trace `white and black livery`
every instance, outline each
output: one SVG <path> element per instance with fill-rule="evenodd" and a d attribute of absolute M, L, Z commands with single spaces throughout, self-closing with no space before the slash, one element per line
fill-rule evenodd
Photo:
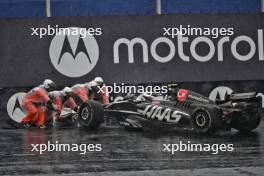
<path fill-rule="evenodd" d="M 172 87 L 165 96 L 163 95 L 156 96 L 144 94 L 137 96 L 130 95 L 122 98 L 124 99 L 122 100 L 108 104 L 105 108 L 105 115 L 109 117 L 115 117 L 121 125 L 131 129 L 140 129 L 152 126 L 157 127 L 162 127 L 166 128 L 170 127 L 175 128 L 189 128 L 198 133 L 209 134 L 219 130 L 226 130 L 234 128 L 240 131 L 250 131 L 256 129 L 260 123 L 261 117 L 260 111 L 261 107 L 261 100 L 257 97 L 255 92 L 249 93 L 238 93 L 229 95 L 225 97 L 225 100 L 216 100 L 215 102 L 206 97 L 192 91 L 175 87 Z"/>

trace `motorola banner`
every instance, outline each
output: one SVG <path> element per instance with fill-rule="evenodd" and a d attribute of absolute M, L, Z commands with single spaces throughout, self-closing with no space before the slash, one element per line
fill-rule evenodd
<path fill-rule="evenodd" d="M 107 83 L 147 83 L 209 81 L 256 80 L 264 80 L 264 55 L 263 38 L 264 23 L 262 14 L 255 14 L 235 15 L 230 14 L 226 15 L 173 15 L 151 16 L 103 17 L 64 17 L 8 20 L 0 20 L 0 63 L 0 87 L 29 87 L 37 85 L 47 78 L 54 80 L 60 86 L 72 85 L 76 83 L 86 82 L 97 76 L 102 76 Z"/>

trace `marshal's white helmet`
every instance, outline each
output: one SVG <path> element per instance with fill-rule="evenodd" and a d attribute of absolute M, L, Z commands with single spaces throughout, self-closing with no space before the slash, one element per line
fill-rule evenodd
<path fill-rule="evenodd" d="M 96 77 L 94 80 L 95 82 L 99 84 L 103 84 L 104 82 L 102 78 L 103 77 Z"/>
<path fill-rule="evenodd" d="M 65 87 L 62 91 L 63 96 L 65 96 L 71 94 L 73 90 L 69 87 Z"/>
<path fill-rule="evenodd" d="M 51 91 L 55 89 L 56 85 L 53 81 L 49 79 L 45 79 L 43 83 L 43 85 L 46 90 Z"/>

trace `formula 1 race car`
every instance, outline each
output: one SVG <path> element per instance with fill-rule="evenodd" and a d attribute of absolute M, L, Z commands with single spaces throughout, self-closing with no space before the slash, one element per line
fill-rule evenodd
<path fill-rule="evenodd" d="M 141 129 L 146 127 L 179 128 L 189 128 L 198 133 L 209 134 L 219 130 L 225 130 L 233 128 L 242 131 L 250 131 L 257 128 L 261 119 L 260 111 L 261 107 L 261 100 L 257 97 L 255 92 L 249 93 L 237 93 L 226 96 L 225 100 L 217 100 L 215 102 L 206 97 L 192 91 L 175 87 L 170 89 L 165 96 L 151 96 L 143 94 L 139 96 L 130 95 L 122 98 L 124 99 L 122 100 L 108 104 L 105 108 L 105 112 L 107 116 L 116 118 L 120 125 L 130 129 Z"/>

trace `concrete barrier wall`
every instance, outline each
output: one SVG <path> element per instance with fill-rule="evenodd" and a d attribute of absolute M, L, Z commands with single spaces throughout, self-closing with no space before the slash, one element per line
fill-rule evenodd
<path fill-rule="evenodd" d="M 0 63 L 0 87 L 30 87 L 40 83 L 47 78 L 53 79 L 60 86 L 69 85 L 90 80 L 99 75 L 103 77 L 111 83 L 148 83 L 171 82 L 193 82 L 247 80 L 264 80 L 264 49 L 263 45 L 264 41 L 263 33 L 264 25 L 262 14 L 231 15 L 212 15 L 190 14 L 188 15 L 137 16 L 85 17 L 59 17 L 16 20 L 0 20 L 1 31 L 0 36 Z M 86 35 L 71 35 L 67 33 L 61 35 L 53 33 L 64 27 L 72 31 L 82 28 Z M 202 34 L 187 34 L 183 36 L 177 36 L 176 33 L 180 28 L 191 29 L 199 28 Z M 87 30 L 98 31 L 91 35 L 86 34 Z"/>

